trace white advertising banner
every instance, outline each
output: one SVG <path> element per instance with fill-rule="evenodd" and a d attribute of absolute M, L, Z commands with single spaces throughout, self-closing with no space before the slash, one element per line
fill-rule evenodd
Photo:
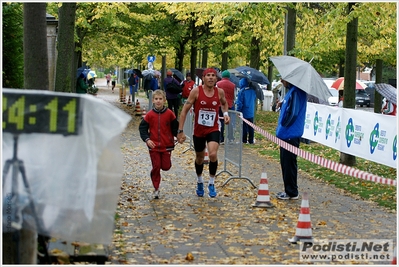
<path fill-rule="evenodd" d="M 361 110 L 349 109 L 311 103 L 307 102 L 307 107 L 305 123 L 304 138 L 317 142 L 343 152 L 375 162 L 395 168 L 397 165 L 397 120 L 396 116 L 392 116 L 374 113 Z"/>

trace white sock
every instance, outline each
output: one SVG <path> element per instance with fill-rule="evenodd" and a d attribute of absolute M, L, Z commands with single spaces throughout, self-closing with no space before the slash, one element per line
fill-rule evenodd
<path fill-rule="evenodd" d="M 203 183 L 203 177 L 202 176 L 198 176 L 197 179 L 198 184 L 199 183 Z"/>
<path fill-rule="evenodd" d="M 207 184 L 214 184 L 215 178 L 216 177 L 210 177 L 209 183 Z"/>

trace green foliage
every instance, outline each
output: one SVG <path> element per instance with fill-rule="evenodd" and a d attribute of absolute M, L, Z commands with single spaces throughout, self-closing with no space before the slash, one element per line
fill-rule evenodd
<path fill-rule="evenodd" d="M 23 69 L 24 64 L 23 51 L 23 20 L 22 3 L 2 3 L 3 21 L 3 74 L 3 87 L 12 88 L 23 88 L 24 84 Z"/>
<path fill-rule="evenodd" d="M 200 53 L 207 49 L 208 53 L 208 66 L 220 66 L 223 53 L 228 53 L 228 63 L 229 68 L 250 64 L 251 40 L 256 39 L 259 44 L 259 57 L 260 69 L 265 72 L 270 64 L 269 57 L 283 54 L 285 14 L 289 5 L 297 12 L 296 39 L 294 55 L 309 62 L 313 57 L 312 65 L 326 76 L 335 76 L 338 72 L 338 66 L 345 58 L 346 23 L 354 17 L 359 19 L 358 66 L 374 66 L 377 59 L 382 59 L 385 66 L 396 66 L 396 3 L 357 3 L 353 12 L 347 14 L 347 3 L 333 2 L 307 2 L 294 4 L 281 2 L 150 2 L 78 2 L 76 29 L 76 40 L 79 45 L 76 50 L 82 50 L 82 61 L 93 67 L 100 67 L 113 70 L 117 67 L 132 68 L 130 67 L 146 68 L 147 56 L 153 53 L 157 58 L 154 67 L 160 70 L 162 56 L 166 56 L 166 66 L 176 66 L 182 57 L 183 69 L 190 69 L 190 47 L 194 47 L 198 54 L 196 65 L 201 65 Z M 61 3 L 49 3 L 47 7 L 53 11 Z M 195 29 L 191 29 L 194 23 Z"/>

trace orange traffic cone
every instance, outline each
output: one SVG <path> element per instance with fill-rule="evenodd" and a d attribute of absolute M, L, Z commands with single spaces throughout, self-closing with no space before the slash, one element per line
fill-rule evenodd
<path fill-rule="evenodd" d="M 270 207 L 274 207 L 274 205 L 270 202 L 270 198 L 268 185 L 267 174 L 266 172 L 265 172 L 261 174 L 261 178 L 258 192 L 258 196 L 256 202 L 251 206 L 254 207 L 265 208 Z"/>
<path fill-rule="evenodd" d="M 138 98 L 136 102 L 135 115 L 137 116 L 141 116 L 141 111 L 140 104 L 138 100 Z"/>
<path fill-rule="evenodd" d="M 123 92 L 121 88 L 119 88 L 119 95 L 120 101 L 122 104 L 123 100 Z"/>
<path fill-rule="evenodd" d="M 395 245 L 394 250 L 393 259 L 391 263 L 391 264 L 396 265 L 397 263 L 397 248 Z"/>
<path fill-rule="evenodd" d="M 146 110 L 143 106 L 142 113 L 142 117 L 143 119 L 146 115 Z"/>
<path fill-rule="evenodd" d="M 130 94 L 128 98 L 127 106 L 132 106 L 131 98 Z"/>
<path fill-rule="evenodd" d="M 305 192 L 303 195 L 302 200 L 300 212 L 298 221 L 295 236 L 292 238 L 287 240 L 292 243 L 296 243 L 298 241 L 313 242 L 311 225 L 310 212 L 308 196 L 308 193 Z"/>
<path fill-rule="evenodd" d="M 208 150 L 206 146 L 205 151 L 204 164 L 209 164 L 209 159 Z"/>

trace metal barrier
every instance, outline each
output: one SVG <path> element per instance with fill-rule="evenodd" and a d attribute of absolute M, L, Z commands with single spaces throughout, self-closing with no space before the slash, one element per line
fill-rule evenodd
<path fill-rule="evenodd" d="M 192 135 L 193 137 L 194 121 L 194 117 L 195 117 L 193 108 L 191 108 L 188 113 L 187 112 L 186 119 L 184 125 L 183 130 L 186 136 L 189 140 L 189 147 L 184 151 L 182 152 L 184 153 L 192 149 L 194 150 L 193 144 L 193 140 Z"/>
<path fill-rule="evenodd" d="M 224 154 L 224 169 L 215 175 L 217 176 L 222 173 L 226 172 L 231 176 L 223 183 L 222 187 L 227 184 L 230 180 L 235 179 L 244 179 L 248 181 L 255 189 L 256 187 L 253 183 L 250 178 L 241 175 L 242 167 L 242 154 L 243 150 L 242 137 L 243 122 L 240 117 L 242 117 L 242 112 L 233 111 L 229 110 L 230 122 L 228 125 L 225 125 L 225 131 L 227 131 L 227 135 L 225 135 Z M 239 168 L 238 169 L 238 175 L 234 176 L 231 172 L 227 170 L 227 164 L 228 162 Z"/>

